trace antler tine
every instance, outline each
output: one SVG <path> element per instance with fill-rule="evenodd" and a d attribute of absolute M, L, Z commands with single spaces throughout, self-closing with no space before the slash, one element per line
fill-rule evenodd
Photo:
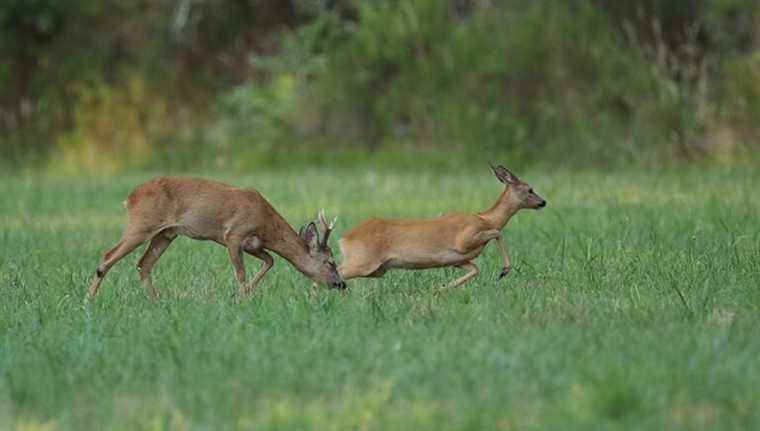
<path fill-rule="evenodd" d="M 321 209 L 318 214 L 317 221 L 323 228 L 323 229 L 327 229 L 329 226 L 326 220 L 324 212 L 324 209 Z"/>
<path fill-rule="evenodd" d="M 322 235 L 321 242 L 323 246 L 326 246 L 331 231 L 333 227 L 333 224 L 328 224 L 325 217 L 324 210 L 325 209 L 321 209 L 318 215 L 318 221 L 321 226 L 322 230 Z"/>

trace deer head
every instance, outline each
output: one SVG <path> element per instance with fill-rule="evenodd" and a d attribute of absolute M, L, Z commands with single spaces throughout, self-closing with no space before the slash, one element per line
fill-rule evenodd
<path fill-rule="evenodd" d="M 316 278 L 325 281 L 333 287 L 342 289 L 345 288 L 345 284 L 339 274 L 337 268 L 332 251 L 328 244 L 329 237 L 334 227 L 337 217 L 330 223 L 325 222 L 324 210 L 321 210 L 317 218 L 316 222 L 311 222 L 300 229 L 299 235 L 306 244 L 308 248 L 308 253 L 315 263 L 314 270 Z M 317 225 L 321 227 L 322 233 L 321 236 Z"/>
<path fill-rule="evenodd" d="M 520 180 L 517 176 L 501 165 L 496 166 L 490 165 L 494 174 L 504 185 L 512 191 L 507 195 L 512 204 L 520 208 L 540 209 L 546 206 L 546 201 L 534 192 L 533 188 L 528 184 Z"/>

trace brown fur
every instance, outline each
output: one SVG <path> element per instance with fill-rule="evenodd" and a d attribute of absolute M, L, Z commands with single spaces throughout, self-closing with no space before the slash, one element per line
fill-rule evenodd
<path fill-rule="evenodd" d="M 324 241 L 320 242 L 315 223 L 310 223 L 303 237 L 298 235 L 262 195 L 254 189 L 242 189 L 219 182 L 196 178 L 158 177 L 136 187 L 125 202 L 128 214 L 128 226 L 117 245 L 105 253 L 89 289 L 89 297 L 94 298 L 105 275 L 114 264 L 144 242 L 150 240 L 137 268 L 152 299 L 156 296 L 150 277 L 150 271 L 163 252 L 179 234 L 198 240 L 211 240 L 227 248 L 239 283 L 241 297 L 252 290 L 274 263 L 267 250 L 271 250 L 284 258 L 304 274 L 316 281 L 329 283 L 335 287 L 342 287 L 343 283 L 337 272 L 326 240 L 329 231 L 325 232 Z M 263 260 L 263 265 L 250 284 L 246 283 L 242 255 L 243 251 Z"/>
<path fill-rule="evenodd" d="M 529 185 L 523 182 L 504 168 L 493 167 L 495 175 L 505 184 L 505 188 L 492 208 L 477 214 L 454 213 L 431 219 L 370 219 L 360 224 L 343 236 L 339 243 L 345 260 L 338 269 L 344 280 L 359 277 L 380 277 L 391 268 L 423 269 L 452 266 L 468 269 L 468 273 L 449 284 L 449 288 L 459 286 L 478 274 L 478 269 L 471 261 L 480 255 L 489 240 L 496 240 L 502 253 L 504 261 L 502 276 L 510 270 L 509 257 L 503 244 L 500 231 L 513 215 L 522 208 L 539 208 L 545 206 L 545 201 L 533 192 Z"/>

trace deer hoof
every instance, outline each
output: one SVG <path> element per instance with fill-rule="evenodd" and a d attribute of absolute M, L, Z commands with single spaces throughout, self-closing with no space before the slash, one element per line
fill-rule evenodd
<path fill-rule="evenodd" d="M 499 276 L 499 280 L 500 280 L 506 276 L 507 276 L 510 271 L 511 267 L 507 266 L 506 266 L 504 267 L 503 267 L 501 272 Z"/>

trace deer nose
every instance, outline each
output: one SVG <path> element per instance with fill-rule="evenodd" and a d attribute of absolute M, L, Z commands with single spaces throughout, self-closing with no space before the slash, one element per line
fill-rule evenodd
<path fill-rule="evenodd" d="M 546 206 L 547 204 L 548 203 L 544 200 L 542 200 L 540 204 L 537 206 L 540 208 L 542 208 Z"/>
<path fill-rule="evenodd" d="M 339 281 L 341 282 L 334 283 L 332 284 L 333 288 L 340 289 L 345 289 L 346 287 L 346 283 L 343 281 Z"/>

